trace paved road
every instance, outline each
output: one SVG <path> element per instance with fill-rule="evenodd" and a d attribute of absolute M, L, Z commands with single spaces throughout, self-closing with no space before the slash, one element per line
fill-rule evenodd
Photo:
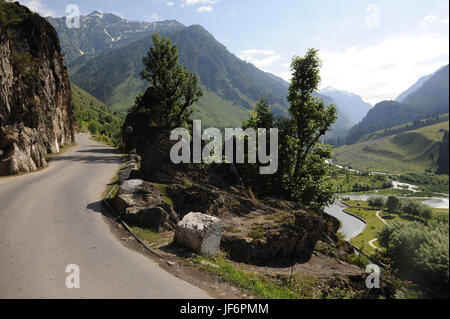
<path fill-rule="evenodd" d="M 77 135 L 78 145 L 52 161 L 49 167 L 38 172 L 14 177 L 0 178 L 0 298 L 195 298 L 208 298 L 207 294 L 198 288 L 179 279 L 161 269 L 155 262 L 125 247 L 114 237 L 100 212 L 100 200 L 106 185 L 119 167 L 119 157 L 113 150 L 92 141 L 85 135 Z M 66 266 L 70 264 L 77 264 L 80 269 L 80 289 L 66 289 Z"/>

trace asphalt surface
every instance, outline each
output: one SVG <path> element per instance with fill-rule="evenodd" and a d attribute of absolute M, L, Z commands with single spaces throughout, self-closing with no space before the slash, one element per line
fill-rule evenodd
<path fill-rule="evenodd" d="M 209 298 L 208 294 L 200 289 L 166 272 L 156 263 L 140 254 L 125 247 L 117 240 L 101 214 L 101 198 L 107 184 L 120 167 L 120 156 L 112 149 L 91 141 L 87 135 L 81 134 L 77 136 L 77 145 L 51 161 L 49 167 L 40 171 L 14 177 L 0 178 L 0 298 L 136 298 L 141 299 L 164 298 L 173 299 L 196 298 Z M 66 267 L 73 264 L 78 265 L 80 272 L 80 288 L 66 288 L 66 278 L 74 273 L 66 273 Z"/>

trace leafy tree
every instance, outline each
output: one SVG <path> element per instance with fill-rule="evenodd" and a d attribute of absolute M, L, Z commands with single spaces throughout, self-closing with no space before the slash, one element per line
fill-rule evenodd
<path fill-rule="evenodd" d="M 389 215 L 392 213 L 394 213 L 399 209 L 400 205 L 400 200 L 395 196 L 389 196 L 385 204 L 387 209 L 389 213 Z"/>
<path fill-rule="evenodd" d="M 312 93 L 317 90 L 321 80 L 320 73 L 321 61 L 318 56 L 318 50 L 309 49 L 304 57 L 294 57 L 291 66 L 292 78 L 289 90 L 288 100 L 290 104 L 289 111 L 292 118 L 291 128 L 294 134 L 290 136 L 293 149 L 291 161 L 293 165 L 286 181 L 289 186 L 291 196 L 294 200 L 320 207 L 333 201 L 333 188 L 332 183 L 324 178 L 328 174 L 329 166 L 324 162 L 331 159 L 331 148 L 319 144 L 321 137 L 325 135 L 327 131 L 331 129 L 337 118 L 337 109 L 333 104 L 326 106 L 322 99 L 313 97 Z"/>
<path fill-rule="evenodd" d="M 384 205 L 384 201 L 382 197 L 370 197 L 368 200 L 368 205 L 372 207 L 373 208 L 382 208 Z"/>
<path fill-rule="evenodd" d="M 332 126 L 337 119 L 337 109 L 333 104 L 327 107 L 322 99 L 313 97 L 312 94 L 318 87 L 321 81 L 320 74 L 321 61 L 318 56 L 318 50 L 310 49 L 304 57 L 294 57 L 291 65 L 292 77 L 288 98 L 290 104 L 289 111 L 296 125 L 297 148 L 294 175 L 300 177 L 306 172 L 305 167 L 309 166 L 308 158 L 314 151 L 320 139 Z"/>
<path fill-rule="evenodd" d="M 198 86 L 198 77 L 179 64 L 179 59 L 178 48 L 172 44 L 171 40 L 167 40 L 163 36 L 161 40 L 156 32 L 152 35 L 153 44 L 148 53 L 143 59 L 145 67 L 141 74 L 142 78 L 150 82 L 150 86 L 144 96 L 139 96 L 136 100 L 136 108 L 143 109 L 151 114 L 153 122 L 157 123 L 161 128 L 172 129 L 177 127 L 186 126 L 192 112 L 189 107 L 203 95 Z"/>
<path fill-rule="evenodd" d="M 289 91 L 289 97 L 291 117 L 274 117 L 268 103 L 264 100 L 260 100 L 255 106 L 254 110 L 250 112 L 250 119 L 242 124 L 244 128 L 278 128 L 278 170 L 275 175 L 265 176 L 258 176 L 255 167 L 246 164 L 238 165 L 238 169 L 246 182 L 251 185 L 252 189 L 264 195 L 273 195 L 285 198 L 313 207 L 321 208 L 335 200 L 333 183 L 328 177 L 330 168 L 326 161 L 331 159 L 331 148 L 319 143 L 320 139 L 332 126 L 338 117 L 335 105 L 325 106 L 323 99 L 312 97 L 313 92 L 318 88 L 320 80 L 319 72 L 321 63 L 317 55 L 318 51 L 311 48 L 304 57 L 294 57 L 291 67 L 293 75 Z"/>
<path fill-rule="evenodd" d="M 268 104 L 266 99 L 262 98 L 255 105 L 254 109 L 249 112 L 250 116 L 248 120 L 243 122 L 243 129 L 250 128 L 264 128 L 268 129 L 273 128 L 274 122 L 274 116 Z"/>

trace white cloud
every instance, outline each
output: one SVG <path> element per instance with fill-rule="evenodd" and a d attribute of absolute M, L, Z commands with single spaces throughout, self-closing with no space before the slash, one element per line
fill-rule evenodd
<path fill-rule="evenodd" d="M 197 8 L 197 10 L 195 11 L 200 12 L 212 12 L 213 10 L 212 6 L 204 6 Z"/>
<path fill-rule="evenodd" d="M 162 18 L 155 13 L 152 13 L 154 14 L 144 16 L 144 19 L 151 22 L 154 22 L 162 20 Z"/>
<path fill-rule="evenodd" d="M 432 23 L 432 22 L 436 20 L 436 16 L 431 14 L 426 16 L 420 21 L 420 26 L 423 27 L 425 27 Z"/>
<path fill-rule="evenodd" d="M 449 18 L 448 17 L 444 19 L 441 21 L 441 23 L 446 24 L 448 25 L 449 23 Z"/>
<path fill-rule="evenodd" d="M 432 73 L 445 64 L 448 64 L 449 46 L 449 38 L 438 33 L 437 35 L 404 36 L 386 40 L 374 46 L 364 48 L 356 47 L 347 49 L 342 52 L 330 51 L 321 51 L 320 55 L 324 62 L 321 74 L 323 87 L 330 86 L 353 92 L 362 96 L 369 102 L 374 104 L 386 99 L 394 99 L 402 92 L 415 83 L 421 76 Z"/>
<path fill-rule="evenodd" d="M 220 2 L 220 0 L 185 0 L 181 3 L 181 7 L 199 5 L 201 5 L 201 7 L 197 8 L 197 11 L 200 12 L 209 12 L 213 11 L 212 5 L 214 5 Z"/>
<path fill-rule="evenodd" d="M 32 11 L 36 12 L 45 17 L 48 16 L 56 16 L 56 13 L 51 9 L 44 6 L 40 1 L 41 0 L 23 0 L 19 2 L 25 6 L 26 6 Z"/>
<path fill-rule="evenodd" d="M 167 2 L 166 5 L 169 6 L 173 6 L 176 4 L 174 2 L 170 1 L 171 2 Z"/>
<path fill-rule="evenodd" d="M 239 53 L 238 56 L 241 59 L 245 61 L 253 64 L 257 67 L 265 71 L 268 71 L 267 68 L 273 65 L 277 61 L 283 58 L 274 51 L 270 50 L 258 50 L 252 49 L 250 50 L 246 50 Z"/>
<path fill-rule="evenodd" d="M 191 6 L 189 5 L 206 4 L 212 4 L 210 5 L 216 4 L 220 2 L 220 0 L 185 0 L 184 3 L 184 5 Z"/>

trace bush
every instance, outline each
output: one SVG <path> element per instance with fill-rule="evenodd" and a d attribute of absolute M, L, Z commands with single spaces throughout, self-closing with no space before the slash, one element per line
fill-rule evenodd
<path fill-rule="evenodd" d="M 409 278 L 414 280 L 426 287 L 448 297 L 449 289 L 449 231 L 448 224 L 431 221 L 429 227 L 417 222 L 408 223 L 394 222 L 384 227 L 378 234 L 378 241 L 380 245 L 386 248 L 387 254 L 392 260 L 394 265 L 401 273 Z"/>
<path fill-rule="evenodd" d="M 431 219 L 433 214 L 432 213 L 432 209 L 429 207 L 414 200 L 406 200 L 401 203 L 401 211 L 406 214 L 427 219 Z"/>
<path fill-rule="evenodd" d="M 384 200 L 382 197 L 370 197 L 368 200 L 368 204 L 370 207 L 377 208 L 381 208 L 385 205 Z"/>

